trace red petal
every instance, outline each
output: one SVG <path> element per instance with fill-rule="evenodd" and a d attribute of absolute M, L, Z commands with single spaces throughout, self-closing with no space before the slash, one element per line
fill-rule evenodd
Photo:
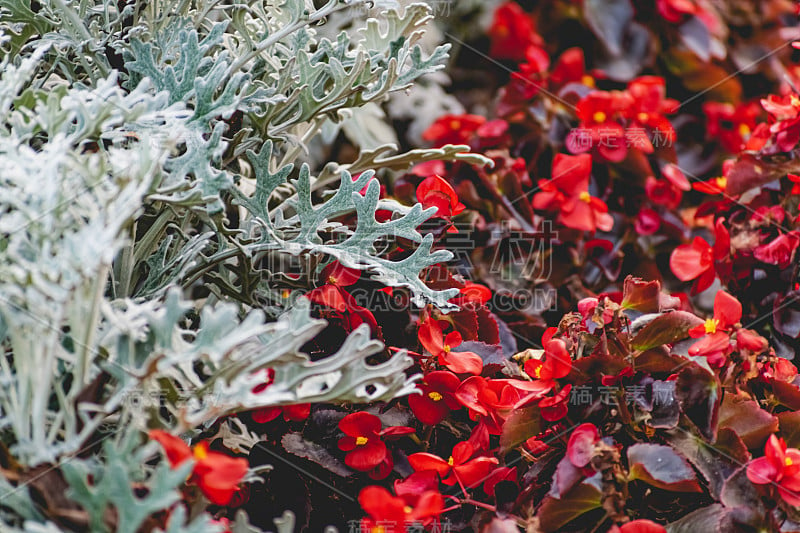
<path fill-rule="evenodd" d="M 420 325 L 418 332 L 418 338 L 423 347 L 430 353 L 436 356 L 442 352 L 444 347 L 444 341 L 441 327 L 437 321 L 429 317 L 427 320 Z"/>
<path fill-rule="evenodd" d="M 307 298 L 316 303 L 332 308 L 339 312 L 344 312 L 347 308 L 343 297 L 338 286 L 326 284 L 312 290 L 306 294 Z"/>
<path fill-rule="evenodd" d="M 408 397 L 408 402 L 411 409 L 417 419 L 424 424 L 429 425 L 435 425 L 442 421 L 450 413 L 450 408 L 444 400 L 435 401 L 430 398 L 424 390 L 421 394 L 413 394 Z"/>
<path fill-rule="evenodd" d="M 450 352 L 440 354 L 440 362 L 450 370 L 456 373 L 467 373 L 476 375 L 481 373 L 483 366 L 483 362 L 480 356 L 471 352 Z"/>
<path fill-rule="evenodd" d="M 172 467 L 175 468 L 181 464 L 186 460 L 192 457 L 192 453 L 190 448 L 183 440 L 164 431 L 160 430 L 151 430 L 148 434 L 151 440 L 156 440 L 161 445 Z"/>
<path fill-rule="evenodd" d="M 742 317 L 742 305 L 735 297 L 724 291 L 719 291 L 716 295 L 714 303 L 714 317 L 720 321 L 720 327 L 727 328 L 739 322 Z"/>
<path fill-rule="evenodd" d="M 355 470 L 362 471 L 368 471 L 379 465 L 386 457 L 388 450 L 385 444 L 377 438 L 371 438 L 363 446 L 358 446 L 346 455 L 345 460 L 346 465 Z"/>
<path fill-rule="evenodd" d="M 689 354 L 693 356 L 701 355 L 702 356 L 706 356 L 727 352 L 730 346 L 730 338 L 726 333 L 719 331 L 715 333 L 707 335 L 689 347 Z"/>
<path fill-rule="evenodd" d="M 712 250 L 710 245 L 701 237 L 695 237 L 694 241 L 690 244 L 680 246 L 674 250 L 670 258 L 670 266 L 672 271 L 679 280 L 684 281 L 689 281 L 698 277 L 712 266 Z"/>
<path fill-rule="evenodd" d="M 667 530 L 662 526 L 656 523 L 646 519 L 637 519 L 639 520 L 634 520 L 623 525 L 619 528 L 620 533 L 666 533 Z"/>
<path fill-rule="evenodd" d="M 568 375 L 572 367 L 572 362 L 570 354 L 567 349 L 564 341 L 560 339 L 555 339 L 548 342 L 545 346 L 545 353 L 546 359 L 542 367 L 540 377 L 545 380 L 562 378 Z"/>
<path fill-rule="evenodd" d="M 268 408 L 259 409 L 252 412 L 251 415 L 254 422 L 259 423 L 266 423 L 271 421 L 278 417 L 282 412 L 282 407 L 266 407 Z"/>
<path fill-rule="evenodd" d="M 441 514 L 441 513 L 444 508 L 444 501 L 442 495 L 436 490 L 432 490 L 422 493 L 416 505 L 412 511 L 410 518 L 414 521 L 424 521 L 429 518 L 435 517 Z"/>
<path fill-rule="evenodd" d="M 322 283 L 328 283 L 336 285 L 340 287 L 349 286 L 355 283 L 361 277 L 361 270 L 346 267 L 337 260 L 327 265 L 321 272 L 320 278 Z"/>
<path fill-rule="evenodd" d="M 397 498 L 391 495 L 389 491 L 383 487 L 377 486 L 367 486 L 359 494 L 358 499 L 359 503 L 366 513 L 376 521 L 384 521 L 395 524 L 402 524 L 405 519 L 405 504 L 401 498 Z"/>
<path fill-rule="evenodd" d="M 248 471 L 249 463 L 245 458 L 235 458 L 218 452 L 208 451 L 203 459 L 198 462 L 194 469 L 194 473 L 197 479 L 197 483 L 204 495 L 213 503 L 219 505 L 227 505 L 238 488 L 239 484 Z"/>
<path fill-rule="evenodd" d="M 488 412 L 479 400 L 481 392 L 486 388 L 487 384 L 485 379 L 479 376 L 472 376 L 461 383 L 455 394 L 456 398 L 463 405 L 469 409 L 485 416 Z"/>
<path fill-rule="evenodd" d="M 408 456 L 409 463 L 415 471 L 421 471 L 430 470 L 435 471 L 442 477 L 446 476 L 450 471 L 451 467 L 448 462 L 437 456 L 429 453 L 421 452 Z"/>
<path fill-rule="evenodd" d="M 366 412 L 358 412 L 350 414 L 341 419 L 338 425 L 340 429 L 347 435 L 354 437 L 364 436 L 369 438 L 376 437 L 382 426 L 380 419 L 376 416 Z"/>
<path fill-rule="evenodd" d="M 599 433 L 596 427 L 590 423 L 584 423 L 577 427 L 573 432 L 568 442 L 567 449 L 567 454 L 571 463 L 576 467 L 582 468 L 590 462 L 594 454 L 594 445 L 599 439 Z"/>
<path fill-rule="evenodd" d="M 559 190 L 563 191 L 569 195 L 573 195 L 588 190 L 588 186 L 592 165 L 592 157 L 588 154 L 571 155 L 560 153 L 555 155 L 552 165 L 551 181 Z"/>
<path fill-rule="evenodd" d="M 766 457 L 761 457 L 754 460 L 748 465 L 746 473 L 748 478 L 752 483 L 759 484 L 764 484 L 771 483 L 776 478 L 778 474 L 767 459 Z"/>
<path fill-rule="evenodd" d="M 498 464 L 498 460 L 493 457 L 478 457 L 462 465 L 454 467 L 454 474 L 467 487 L 473 488 L 477 486 L 487 479 L 494 466 Z"/>

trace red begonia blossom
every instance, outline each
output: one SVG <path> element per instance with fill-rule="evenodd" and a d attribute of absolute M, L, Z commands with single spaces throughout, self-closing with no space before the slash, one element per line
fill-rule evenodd
<path fill-rule="evenodd" d="M 742 318 L 742 306 L 738 300 L 725 291 L 719 291 L 716 295 L 714 303 L 714 315 L 702 324 L 690 329 L 688 333 L 693 338 L 701 338 L 689 348 L 689 354 L 693 356 L 706 356 L 712 366 L 721 366 L 724 362 L 727 355 L 732 349 L 730 336 L 734 328 Z"/>
<path fill-rule="evenodd" d="M 534 22 L 530 15 L 523 10 L 516 1 L 506 1 L 495 10 L 493 19 L 488 31 L 491 42 L 489 54 L 492 58 L 520 61 L 524 59 L 527 50 L 533 46 L 540 47 L 543 43 L 535 28 Z"/>
<path fill-rule="evenodd" d="M 190 481 L 197 484 L 204 495 L 213 503 L 217 505 L 227 505 L 239 488 L 239 484 L 247 473 L 249 464 L 245 458 L 237 458 L 215 451 L 209 450 L 207 442 L 202 442 L 191 448 L 181 439 L 161 430 L 152 430 L 148 433 L 150 438 L 160 443 L 172 468 L 176 468 L 191 458 L 195 461 Z"/>
<path fill-rule="evenodd" d="M 613 227 L 613 220 L 605 203 L 601 200 L 590 195 L 588 191 L 592 163 L 590 154 L 582 154 L 575 156 L 564 154 L 557 154 L 553 160 L 551 179 L 538 181 L 541 192 L 535 194 L 532 201 L 532 208 L 549 211 L 559 210 L 558 221 L 568 227 L 584 231 L 609 230 Z"/>
<path fill-rule="evenodd" d="M 765 455 L 750 462 L 747 467 L 746 473 L 749 480 L 753 483 L 759 485 L 767 484 L 776 489 L 780 498 L 788 504 L 794 507 L 800 506 L 800 450 L 793 448 L 788 448 L 784 440 L 771 435 L 765 446 Z"/>
<path fill-rule="evenodd" d="M 410 464 L 415 471 L 421 471 L 432 470 L 437 472 L 445 484 L 449 485 L 462 484 L 466 487 L 475 487 L 482 483 L 498 462 L 497 458 L 481 456 L 473 457 L 476 449 L 467 441 L 457 443 L 454 447 L 451 455 L 447 461 L 436 455 L 424 452 L 412 454 L 408 458 Z"/>
<path fill-rule="evenodd" d="M 454 330 L 445 336 L 439 321 L 429 317 L 419 327 L 418 336 L 420 343 L 439 363 L 455 373 L 461 373 L 480 374 L 484 363 L 479 355 L 471 352 L 453 352 L 452 349 L 462 344 L 463 340 L 461 334 Z"/>
<path fill-rule="evenodd" d="M 417 199 L 425 209 L 432 207 L 437 208 L 437 217 L 447 218 L 454 216 L 462 212 L 466 208 L 460 202 L 457 194 L 451 185 L 445 180 L 439 176 L 434 175 L 427 178 L 418 185 L 416 191 Z"/>
<path fill-rule="evenodd" d="M 417 385 L 422 394 L 413 394 L 408 397 L 408 403 L 417 419 L 424 424 L 433 425 L 437 424 L 446 418 L 451 410 L 460 409 L 461 405 L 455 397 L 455 392 L 461 383 L 456 375 L 448 371 L 433 371 L 425 374 L 422 382 Z"/>
<path fill-rule="evenodd" d="M 345 462 L 349 467 L 359 471 L 369 471 L 379 466 L 386 458 L 390 452 L 381 437 L 397 437 L 415 432 L 413 428 L 403 426 L 389 427 L 382 430 L 382 422 L 377 416 L 364 412 L 350 413 L 339 421 L 339 429 L 347 435 L 338 441 L 339 449 L 348 453 L 345 457 Z"/>
<path fill-rule="evenodd" d="M 422 134 L 423 139 L 430 142 L 436 147 L 440 147 L 449 144 L 461 145 L 468 144 L 470 140 L 480 126 L 486 122 L 486 118 L 480 115 L 464 114 L 446 114 L 435 120 Z"/>

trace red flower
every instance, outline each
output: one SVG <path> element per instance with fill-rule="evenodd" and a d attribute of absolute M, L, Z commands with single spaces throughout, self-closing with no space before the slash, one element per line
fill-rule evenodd
<path fill-rule="evenodd" d="M 590 76 L 586 74 L 585 65 L 585 56 L 582 48 L 574 47 L 564 51 L 556 62 L 550 74 L 549 79 L 553 88 L 560 87 L 570 83 L 581 83 L 589 87 L 594 87 L 594 79 Z"/>
<path fill-rule="evenodd" d="M 721 218 L 715 224 L 715 243 L 713 248 L 701 237 L 695 237 L 691 244 L 681 245 L 674 250 L 670 258 L 670 267 L 673 273 L 679 280 L 684 281 L 696 280 L 692 289 L 692 294 L 696 294 L 710 287 L 716 277 L 715 262 L 727 259 L 730 253 L 730 236 Z"/>
<path fill-rule="evenodd" d="M 195 462 L 190 480 L 198 485 L 203 494 L 213 503 L 217 505 L 227 505 L 238 490 L 238 486 L 248 471 L 248 461 L 243 458 L 235 458 L 219 452 L 208 450 L 208 442 L 201 442 L 192 449 L 181 439 L 161 430 L 152 430 L 148 433 L 150 438 L 160 443 L 163 448 L 172 467 L 176 468 L 190 458 Z"/>
<path fill-rule="evenodd" d="M 558 153 L 553 160 L 551 180 L 539 180 L 539 187 L 542 191 L 535 194 L 532 201 L 533 209 L 548 210 L 559 210 L 559 222 L 568 227 L 584 231 L 594 231 L 599 228 L 604 231 L 609 231 L 613 226 L 613 218 L 608 213 L 608 208 L 603 201 L 590 195 L 588 189 L 592 163 L 590 154 L 583 154 L 572 156 Z"/>
<path fill-rule="evenodd" d="M 750 137 L 752 132 L 755 128 L 759 112 L 758 106 L 753 102 L 739 104 L 735 106 L 729 103 L 708 102 L 703 105 L 703 111 L 707 118 L 707 136 L 711 139 L 717 139 L 726 151 L 733 153 L 737 153 L 745 148 L 745 144 Z"/>
<path fill-rule="evenodd" d="M 521 397 L 520 389 L 514 386 L 518 383 L 532 383 L 515 380 L 506 380 L 500 379 L 488 380 L 480 376 L 472 376 L 463 381 L 457 390 L 455 395 L 459 402 L 468 409 L 471 420 L 480 420 L 485 426 L 489 433 L 499 435 L 505 420 Z M 539 391 L 540 396 L 547 391 Z"/>
<path fill-rule="evenodd" d="M 348 453 L 345 457 L 345 462 L 349 467 L 359 471 L 369 471 L 379 466 L 389 455 L 388 448 L 381 438 L 386 436 L 397 437 L 415 432 L 413 428 L 403 426 L 391 427 L 381 430 L 382 424 L 377 416 L 364 412 L 350 413 L 339 421 L 339 429 L 347 435 L 338 441 L 339 449 Z"/>
<path fill-rule="evenodd" d="M 392 531 L 399 533 L 406 530 L 406 522 L 420 522 L 424 523 L 440 515 L 444 507 L 444 501 L 441 494 L 435 490 L 428 490 L 418 496 L 413 506 L 403 497 L 395 497 L 385 488 L 378 486 L 368 486 L 361 491 L 358 498 L 360 504 L 369 517 L 362 521 L 360 531 L 368 532 L 381 533 Z"/>
<path fill-rule="evenodd" d="M 628 126 L 633 127 L 648 128 L 656 132 L 665 146 L 672 146 L 676 136 L 674 129 L 664 114 L 674 113 L 678 107 L 678 102 L 672 99 L 667 99 L 664 78 L 653 76 L 643 76 L 633 80 L 628 84 L 627 92 L 633 100 L 627 111 L 630 120 Z M 641 141 L 636 147 L 647 153 L 652 153 L 654 149 L 647 136 L 641 136 Z"/>
<path fill-rule="evenodd" d="M 423 139 L 432 143 L 435 147 L 439 147 L 449 144 L 460 145 L 469 144 L 469 141 L 478 128 L 486 121 L 485 117 L 477 115 L 467 114 L 456 115 L 452 114 L 448 114 L 442 116 L 435 121 L 422 134 Z"/>
<path fill-rule="evenodd" d="M 333 261 L 321 270 L 320 278 L 324 284 L 307 293 L 305 296 L 314 302 L 334 309 L 339 312 L 345 312 L 347 309 L 347 304 L 343 296 L 344 290 L 343 288 L 352 285 L 358 281 L 361 275 L 361 270 L 350 268 L 344 266 L 338 261 Z"/>
<path fill-rule="evenodd" d="M 421 394 L 413 394 L 408 397 L 408 403 L 417 419 L 424 424 L 434 425 L 445 419 L 452 410 L 461 408 L 454 394 L 461 382 L 455 374 L 447 371 L 434 371 L 426 374 L 422 383 L 418 385 Z"/>
<path fill-rule="evenodd" d="M 420 183 L 417 188 L 416 193 L 417 198 L 424 208 L 437 207 L 437 216 L 442 217 L 449 217 L 454 216 L 460 213 L 465 209 L 464 205 L 460 203 L 458 196 L 452 186 L 445 179 L 435 175 L 427 178 Z"/>
<path fill-rule="evenodd" d="M 627 144 L 624 127 L 617 121 L 624 118 L 633 102 L 631 95 L 626 92 L 618 91 L 592 91 L 576 104 L 576 112 L 580 122 L 579 127 L 571 131 L 566 140 L 567 146 L 572 153 L 582 153 L 594 148 L 604 161 L 621 162 L 627 156 Z"/>
<path fill-rule="evenodd" d="M 542 45 L 542 39 L 536 32 L 532 18 L 514 1 L 507 1 L 499 6 L 494 13 L 494 17 L 488 32 L 491 42 L 489 54 L 496 59 L 505 59 L 519 61 L 525 59 L 525 54 L 529 47 Z"/>
<path fill-rule="evenodd" d="M 766 99 L 761 100 L 762 107 L 774 118 L 774 122 L 770 127 L 770 132 L 775 135 L 775 143 L 779 149 L 784 152 L 790 151 L 797 145 L 800 140 L 800 98 L 797 94 L 792 94 L 781 97 L 775 95 L 771 95 Z"/>
<path fill-rule="evenodd" d="M 780 268 L 785 269 L 791 264 L 792 258 L 796 249 L 800 243 L 800 232 L 792 231 L 779 236 L 766 244 L 761 244 L 753 250 L 753 256 L 760 261 L 769 264 L 776 265 Z"/>
<path fill-rule="evenodd" d="M 576 467 L 582 469 L 588 465 L 593 457 L 595 444 L 601 439 L 597 427 L 590 423 L 584 423 L 579 426 L 572 432 L 567 445 L 567 456 L 572 464 Z"/>
<path fill-rule="evenodd" d="M 800 450 L 792 448 L 788 449 L 783 439 L 778 439 L 775 435 L 771 435 L 765 446 L 765 456 L 755 459 L 748 465 L 746 473 L 748 478 L 752 483 L 760 485 L 769 484 L 776 488 L 781 498 L 788 504 L 795 507 L 800 506 Z"/>
<path fill-rule="evenodd" d="M 442 477 L 442 482 L 448 485 L 454 485 L 459 482 L 466 487 L 476 487 L 485 480 L 492 469 L 498 462 L 497 458 L 481 456 L 472 459 L 475 451 L 470 442 L 459 442 L 453 449 L 452 454 L 447 461 L 436 455 L 424 452 L 412 454 L 408 458 L 410 464 L 415 471 L 434 470 Z"/>
<path fill-rule="evenodd" d="M 742 307 L 740 302 L 725 291 L 718 291 L 714 303 L 714 317 L 707 319 L 704 323 L 689 330 L 689 335 L 693 338 L 703 337 L 689 348 L 689 354 L 693 356 L 701 355 L 707 357 L 711 366 L 721 366 L 725 357 L 732 349 L 730 342 L 730 333 L 735 325 L 742 319 Z"/>
<path fill-rule="evenodd" d="M 461 334 L 456 331 L 451 332 L 445 337 L 438 321 L 430 317 L 419 326 L 418 337 L 421 344 L 439 363 L 456 373 L 480 374 L 483 366 L 483 361 L 477 354 L 470 352 L 453 352 L 452 348 L 461 345 L 463 341 Z"/>
<path fill-rule="evenodd" d="M 541 385 L 549 390 L 556 385 L 556 380 L 567 376 L 572 368 L 572 359 L 564 341 L 560 339 L 551 339 L 545 344 L 544 351 L 544 361 L 537 359 L 530 359 L 526 361 L 524 367 L 527 374 L 533 378 L 537 379 Z"/>

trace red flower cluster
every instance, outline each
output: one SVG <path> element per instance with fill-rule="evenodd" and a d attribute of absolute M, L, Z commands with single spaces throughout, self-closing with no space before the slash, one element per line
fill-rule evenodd
<path fill-rule="evenodd" d="M 541 191 L 535 194 L 532 201 L 533 208 L 548 211 L 559 211 L 558 221 L 565 226 L 584 231 L 610 231 L 614 222 L 605 203 L 589 193 L 589 182 L 592 164 L 591 156 L 587 154 L 572 156 L 558 153 L 553 160 L 551 179 L 538 181 Z"/>
<path fill-rule="evenodd" d="M 222 453 L 209 450 L 207 442 L 203 442 L 191 448 L 181 439 L 161 430 L 150 430 L 149 437 L 161 444 L 172 467 L 176 468 L 191 458 L 195 461 L 190 481 L 197 484 L 204 495 L 213 503 L 219 505 L 225 505 L 229 504 L 235 493 L 239 490 L 238 486 L 248 471 L 248 460 L 241 458 L 234 458 Z"/>
<path fill-rule="evenodd" d="M 602 161 L 619 162 L 626 158 L 629 146 L 648 154 L 653 153 L 658 146 L 654 146 L 648 132 L 664 146 L 671 146 L 675 139 L 675 132 L 670 122 L 664 115 L 675 112 L 678 103 L 674 100 L 666 98 L 665 82 L 663 78 L 651 76 L 645 76 L 631 80 L 625 91 L 593 91 L 581 99 L 576 106 L 576 113 L 580 121 L 579 127 L 571 131 L 566 140 L 567 146 L 572 153 L 582 153 L 593 149 Z"/>

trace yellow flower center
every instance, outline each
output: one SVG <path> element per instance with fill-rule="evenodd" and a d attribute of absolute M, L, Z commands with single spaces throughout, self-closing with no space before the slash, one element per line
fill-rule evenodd
<path fill-rule="evenodd" d="M 407 514 L 411 513 L 413 509 L 412 508 L 412 507 L 407 505 L 407 506 L 404 507 L 404 512 Z"/>
<path fill-rule="evenodd" d="M 598 123 L 600 123 L 605 122 L 605 121 L 607 117 L 605 113 L 601 111 L 596 111 L 593 116 L 593 120 Z"/>
<path fill-rule="evenodd" d="M 193 450 L 193 454 L 195 459 L 199 461 L 201 461 L 207 458 L 207 451 L 205 447 L 206 446 L 196 446 Z"/>
<path fill-rule="evenodd" d="M 454 119 L 449 122 L 449 127 L 453 130 L 457 130 L 461 128 L 461 121 L 457 119 Z"/>
<path fill-rule="evenodd" d="M 581 79 L 581 83 L 589 87 L 593 87 L 595 86 L 595 82 L 592 76 L 588 75 L 584 75 Z"/>
<path fill-rule="evenodd" d="M 368 441 L 369 440 L 368 438 L 363 436 L 359 436 L 356 440 L 356 444 L 357 446 L 361 446 L 365 445 Z"/>
<path fill-rule="evenodd" d="M 377 526 L 371 529 L 371 533 L 386 533 L 386 530 L 384 526 L 380 525 L 381 526 Z"/>
<path fill-rule="evenodd" d="M 727 185 L 727 178 L 723 176 L 715 178 L 715 182 L 718 187 L 722 189 L 725 189 Z"/>
<path fill-rule="evenodd" d="M 795 95 L 791 95 L 790 100 L 792 106 L 796 107 L 800 107 L 800 98 L 799 98 Z"/>
<path fill-rule="evenodd" d="M 436 402 L 443 400 L 443 396 L 439 393 L 435 391 L 432 391 L 428 393 L 428 397 L 432 400 Z"/>
<path fill-rule="evenodd" d="M 787 456 L 786 458 L 785 456 L 785 466 L 790 466 L 794 463 L 793 462 L 791 458 Z"/>
<path fill-rule="evenodd" d="M 592 197 L 591 196 L 588 191 L 582 191 L 579 195 L 579 199 L 584 202 L 588 203 L 590 202 Z"/>
<path fill-rule="evenodd" d="M 451 347 L 448 345 L 444 345 L 443 350 L 445 353 L 449 353 L 451 351 Z"/>
<path fill-rule="evenodd" d="M 645 122 L 648 120 L 649 116 L 648 114 L 644 112 L 640 112 L 637 116 L 638 120 L 641 122 Z"/>
<path fill-rule="evenodd" d="M 291 291 L 288 289 L 283 289 L 281 294 L 283 298 L 287 298 L 291 295 Z"/>
<path fill-rule="evenodd" d="M 541 366 L 537 366 L 534 372 L 535 376 L 537 379 L 541 377 Z"/>
<path fill-rule="evenodd" d="M 706 334 L 711 334 L 715 333 L 719 324 L 719 319 L 710 318 L 705 321 L 704 326 Z"/>
<path fill-rule="evenodd" d="M 335 285 L 337 282 L 337 278 L 336 278 L 333 276 L 329 276 L 328 280 L 326 281 L 330 284 L 331 284 Z"/>
<path fill-rule="evenodd" d="M 453 466 L 454 464 L 454 460 L 452 456 L 450 456 L 448 460 L 448 465 Z"/>
<path fill-rule="evenodd" d="M 751 132 L 751 131 L 750 127 L 746 124 L 740 124 L 738 129 L 741 136 L 748 136 Z"/>

